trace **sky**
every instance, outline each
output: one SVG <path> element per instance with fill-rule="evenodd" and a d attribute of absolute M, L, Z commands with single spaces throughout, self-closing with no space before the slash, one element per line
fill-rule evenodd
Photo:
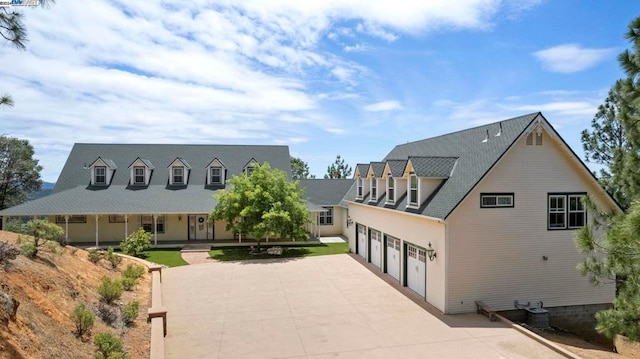
<path fill-rule="evenodd" d="M 0 133 L 30 140 L 43 168 L 43 180 L 55 182 L 74 143 L 288 144 L 291 154 L 309 163 L 311 173 L 321 178 L 338 154 L 351 166 L 380 160 L 396 145 L 539 111 L 543 113 L 573 150 L 584 160 L 580 137 L 616 80 L 625 76 L 615 58 L 631 44 L 623 37 L 631 20 L 640 14 L 640 3 L 636 0 L 605 1 L 585 0 L 427 0 L 420 1 L 344 0 L 300 1 L 287 0 L 153 1 L 88 0 L 84 1 L 59 0 L 48 8 L 23 8 L 29 39 L 25 52 L 0 40 L 0 94 L 10 93 L 16 106 L 0 108 Z"/>

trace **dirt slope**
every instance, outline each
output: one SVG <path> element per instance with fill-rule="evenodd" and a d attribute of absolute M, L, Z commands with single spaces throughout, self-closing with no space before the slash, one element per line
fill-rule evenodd
<path fill-rule="evenodd" d="M 42 245 L 36 259 L 32 260 L 21 255 L 4 268 L 0 267 L 0 296 L 7 292 L 19 302 L 15 320 L 6 322 L 0 309 L 0 358 L 93 358 L 95 350 L 93 339 L 96 334 L 102 332 L 109 332 L 122 338 L 125 349 L 132 358 L 149 358 L 150 329 L 146 321 L 146 314 L 149 302 L 150 290 L 150 276 L 146 273 L 132 292 L 125 291 L 118 303 L 121 305 L 135 298 L 140 304 L 139 316 L 132 327 L 128 328 L 119 323 L 112 327 L 105 324 L 97 316 L 91 335 L 83 340 L 78 339 L 74 334 L 75 327 L 70 318 L 72 311 L 80 302 L 84 302 L 96 314 L 99 301 L 97 290 L 103 274 L 117 279 L 127 264 L 134 262 L 125 259 L 116 270 L 109 269 L 109 264 L 103 260 L 96 265 L 88 261 L 86 251 L 70 246 L 64 247 L 64 253 L 58 254 Z M 6 241 L 15 244 L 18 238 L 14 233 L 0 231 L 0 241 Z"/>

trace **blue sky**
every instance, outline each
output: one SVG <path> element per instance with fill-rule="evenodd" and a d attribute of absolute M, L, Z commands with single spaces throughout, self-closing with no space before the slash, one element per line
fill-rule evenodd
<path fill-rule="evenodd" d="M 640 1 L 441 0 L 419 1 L 335 0 L 311 1 L 258 0 L 234 1 L 69 1 L 59 0 L 49 9 L 24 9 L 30 40 L 27 51 L 19 51 L 4 43 L 0 43 L 0 92 L 13 95 L 15 107 L 0 109 L 1 133 L 30 140 L 43 167 L 43 180 L 55 181 L 74 142 L 127 143 L 289 144 L 291 154 L 308 162 L 312 173 L 321 178 L 338 153 L 352 166 L 382 159 L 395 145 L 533 112 L 541 111 L 573 149 L 583 157 L 580 137 L 615 80 L 624 76 L 615 57 L 629 45 L 623 36 L 631 20 L 640 14 Z"/>

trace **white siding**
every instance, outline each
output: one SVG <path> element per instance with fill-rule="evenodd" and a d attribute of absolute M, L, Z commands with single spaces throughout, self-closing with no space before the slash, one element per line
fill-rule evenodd
<path fill-rule="evenodd" d="M 320 237 L 329 236 L 337 236 L 342 235 L 343 231 L 343 227 L 346 227 L 345 221 L 346 221 L 344 212 L 347 212 L 344 208 L 335 206 L 337 207 L 331 207 L 333 211 L 333 225 L 319 225 L 320 231 Z"/>
<path fill-rule="evenodd" d="M 407 184 L 408 180 L 403 178 L 397 178 L 396 176 L 395 181 L 395 203 L 399 203 L 401 197 L 407 194 Z"/>
<path fill-rule="evenodd" d="M 425 248 L 431 242 L 437 253 L 437 258 L 433 261 L 427 260 L 427 269 L 426 300 L 440 310 L 444 311 L 445 299 L 445 262 L 446 256 L 444 239 L 445 235 L 445 225 L 439 221 L 428 218 L 397 211 L 384 209 L 363 204 L 349 203 L 349 213 L 355 224 L 359 223 L 400 239 Z M 348 232 L 350 251 L 355 253 L 356 234 L 353 225 Z M 401 256 L 401 268 L 404 268 L 404 252 Z M 401 269 L 401 283 L 404 282 L 403 272 Z"/>
<path fill-rule="evenodd" d="M 439 179 L 423 178 L 419 178 L 419 205 L 422 205 L 427 198 L 439 187 L 443 180 Z"/>
<path fill-rule="evenodd" d="M 497 310 L 514 309 L 514 301 L 537 303 L 542 301 L 546 307 L 568 305 L 610 303 L 614 298 L 615 289 L 613 285 L 593 286 L 577 272 L 576 266 L 582 259 L 574 244 L 575 230 L 547 230 L 547 192 L 581 192 L 600 193 L 595 199 L 601 207 L 606 201 L 582 168 L 573 161 L 557 142 L 544 133 L 544 146 L 526 146 L 524 139 L 515 145 L 485 178 L 458 207 L 448 219 L 448 286 L 447 313 L 471 312 L 475 310 L 474 300 L 482 300 Z M 480 196 L 481 192 L 513 192 L 515 208 L 480 208 Z"/>

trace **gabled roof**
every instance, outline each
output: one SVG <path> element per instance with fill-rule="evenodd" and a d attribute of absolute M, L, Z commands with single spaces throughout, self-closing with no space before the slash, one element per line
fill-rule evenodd
<path fill-rule="evenodd" d="M 216 163 L 217 163 L 222 167 L 226 169 L 226 165 L 216 157 L 205 167 L 209 168 L 207 167 L 211 167 Z"/>
<path fill-rule="evenodd" d="M 303 198 L 315 204 L 322 206 L 339 206 L 341 201 L 345 196 L 347 192 L 354 182 L 352 179 L 299 179 L 300 185 L 304 192 Z"/>
<path fill-rule="evenodd" d="M 127 167 L 130 168 L 139 160 L 149 169 L 152 170 L 156 168 L 153 165 L 150 160 L 138 157 Z"/>
<path fill-rule="evenodd" d="M 178 157 L 172 161 L 171 162 L 167 167 L 168 168 L 170 167 L 177 161 L 181 162 L 185 168 L 190 169 L 191 169 L 191 167 L 188 162 L 185 159 Z"/>
<path fill-rule="evenodd" d="M 100 157 L 99 156 L 96 160 L 91 163 L 88 167 L 93 167 L 98 161 L 102 161 L 108 168 L 113 170 L 117 169 L 117 167 L 113 161 L 109 159 L 104 159 Z"/>
<path fill-rule="evenodd" d="M 361 178 L 366 178 L 370 164 L 357 164 L 356 167 L 356 169 L 354 173 L 354 178 L 357 173 L 360 177 Z"/>
<path fill-rule="evenodd" d="M 411 156 L 410 155 L 409 160 L 417 177 L 440 178 L 449 178 L 454 168 L 458 157 L 433 157 Z"/>
<path fill-rule="evenodd" d="M 407 159 L 388 159 L 390 160 L 386 160 L 386 167 L 388 167 L 392 177 L 403 177 L 404 171 L 406 167 L 407 163 Z"/>
<path fill-rule="evenodd" d="M 384 162 L 371 162 L 370 167 L 371 168 L 373 172 L 373 176 L 376 178 L 380 178 L 382 177 L 384 172 L 385 164 Z"/>

